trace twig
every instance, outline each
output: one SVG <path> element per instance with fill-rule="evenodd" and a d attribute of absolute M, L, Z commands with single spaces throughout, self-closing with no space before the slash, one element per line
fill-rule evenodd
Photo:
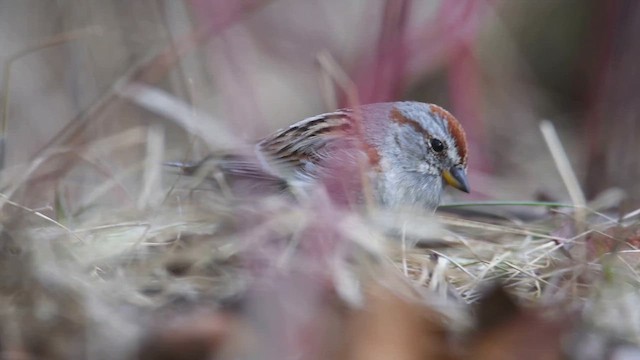
<path fill-rule="evenodd" d="M 545 120 L 540 123 L 540 129 L 549 149 L 561 177 L 572 201 L 575 206 L 575 218 L 576 226 L 584 228 L 586 216 L 586 198 L 568 158 L 567 154 L 561 142 L 553 125 L 550 121 Z M 578 232 L 583 232 L 579 230 Z"/>

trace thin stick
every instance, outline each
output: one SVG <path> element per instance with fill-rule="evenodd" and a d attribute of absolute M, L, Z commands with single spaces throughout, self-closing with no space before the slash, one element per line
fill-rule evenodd
<path fill-rule="evenodd" d="M 357 106 L 360 102 L 356 85 L 346 72 L 328 52 L 322 52 L 318 54 L 317 58 L 322 70 L 329 76 L 346 95 L 348 104 L 353 107 L 355 119 L 362 119 L 362 114 L 358 110 Z M 366 208 L 370 210 L 373 206 L 374 202 L 374 196 L 369 179 L 366 175 L 365 166 L 361 161 L 360 166 L 361 179 L 363 186 L 363 191 Z M 357 134 L 364 134 L 361 128 L 361 121 L 356 121 L 355 124 L 358 129 Z"/>
<path fill-rule="evenodd" d="M 576 225 L 580 227 L 584 226 L 585 222 L 586 214 L 585 210 L 586 206 L 586 198 L 568 158 L 563 146 L 553 125 L 550 121 L 545 120 L 540 123 L 540 129 L 549 149 L 561 177 L 572 201 L 575 206 L 575 217 Z"/>
<path fill-rule="evenodd" d="M 573 204 L 570 204 L 554 202 L 547 202 L 525 201 L 475 201 L 473 202 L 458 202 L 440 205 L 439 208 L 451 208 L 462 207 L 485 206 L 512 206 L 535 207 L 553 207 L 572 208 L 577 207 Z"/>

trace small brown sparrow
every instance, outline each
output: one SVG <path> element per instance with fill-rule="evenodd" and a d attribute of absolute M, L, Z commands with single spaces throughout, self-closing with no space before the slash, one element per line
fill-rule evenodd
<path fill-rule="evenodd" d="M 387 208 L 408 207 L 419 207 L 432 211 L 438 206 L 443 188 L 445 183 L 464 192 L 469 192 L 466 175 L 467 161 L 467 145 L 464 131 L 458 121 L 447 111 L 436 105 L 417 102 L 391 102 L 370 104 L 323 114 L 302 120 L 263 139 L 246 155 L 212 155 L 195 164 L 171 163 L 167 165 L 179 167 L 186 174 L 192 174 L 208 163 L 235 191 L 264 190 L 283 190 L 290 187 L 303 188 L 324 184 L 331 193 L 340 193 L 339 198 L 362 203 L 365 197 L 364 186 L 368 186 L 375 202 Z"/>

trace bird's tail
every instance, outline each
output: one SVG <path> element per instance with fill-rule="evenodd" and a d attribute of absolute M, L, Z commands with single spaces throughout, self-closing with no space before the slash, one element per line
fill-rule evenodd
<path fill-rule="evenodd" d="M 209 179 L 218 182 L 223 181 L 237 193 L 249 192 L 254 193 L 257 189 L 261 192 L 272 192 L 284 190 L 288 188 L 288 183 L 282 178 L 272 174 L 263 169 L 257 162 L 242 156 L 223 154 L 214 154 L 206 157 L 199 161 L 191 162 L 185 162 L 177 161 L 164 163 L 165 166 L 178 169 L 182 175 L 199 177 L 203 179 Z"/>

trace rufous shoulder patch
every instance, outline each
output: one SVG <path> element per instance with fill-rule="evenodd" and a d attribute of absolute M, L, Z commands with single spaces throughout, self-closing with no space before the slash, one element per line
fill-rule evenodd
<path fill-rule="evenodd" d="M 467 164 L 467 146 L 466 135 L 464 130 L 458 120 L 446 110 L 436 105 L 432 104 L 431 103 L 430 108 L 432 112 L 446 121 L 448 129 L 456 144 L 458 152 L 463 164 Z"/>
<path fill-rule="evenodd" d="M 378 151 L 371 145 L 365 142 L 364 145 L 364 149 L 371 168 L 377 171 L 381 171 L 380 163 L 381 159 L 381 157 Z"/>

